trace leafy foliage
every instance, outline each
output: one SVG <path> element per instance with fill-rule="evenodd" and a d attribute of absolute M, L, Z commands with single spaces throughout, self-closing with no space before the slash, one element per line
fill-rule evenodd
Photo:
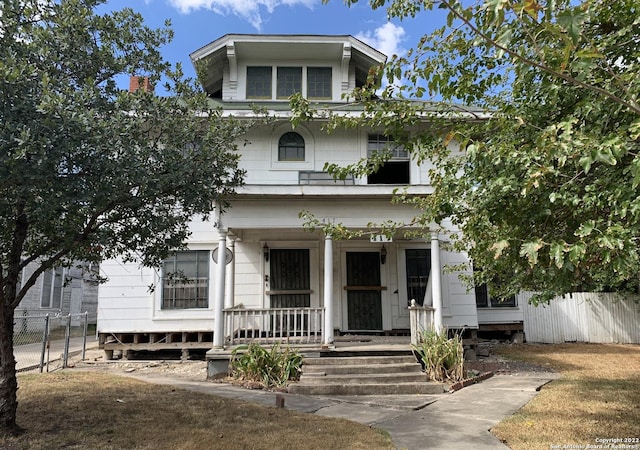
<path fill-rule="evenodd" d="M 455 334 L 452 338 L 448 338 L 446 330 L 423 330 L 418 337 L 418 344 L 411 346 L 418 355 L 430 380 L 442 382 L 447 381 L 461 381 L 464 377 L 464 355 L 461 335 Z"/>
<path fill-rule="evenodd" d="M 300 375 L 303 359 L 302 355 L 290 347 L 282 349 L 278 343 L 274 344 L 269 351 L 256 342 L 251 344 L 237 347 L 232 351 L 231 374 L 236 379 L 260 382 L 267 388 L 286 386 L 289 381 L 297 381 Z"/>
<path fill-rule="evenodd" d="M 436 168 L 429 173 L 435 194 L 422 198 L 399 196 L 403 200 L 415 204 L 422 211 L 412 225 L 449 230 L 455 248 L 469 252 L 474 263 L 476 283 L 489 282 L 493 295 L 506 297 L 523 289 L 539 291 L 533 302 L 548 301 L 557 295 L 580 290 L 637 290 L 639 269 L 640 201 L 636 191 L 640 183 L 640 76 L 640 7 L 636 0 L 606 1 L 484 0 L 479 2 L 392 0 L 370 2 L 373 8 L 386 6 L 389 17 L 408 20 L 443 9 L 447 23 L 429 35 L 424 35 L 406 57 L 394 57 L 370 77 L 371 84 L 355 91 L 353 99 L 362 102 L 364 113 L 355 119 L 332 113 L 327 131 L 340 127 L 371 126 L 405 142 L 416 160 L 432 159 Z M 368 160 L 338 171 L 366 172 L 372 163 Z M 390 82 L 378 97 L 373 94 L 383 73 Z M 417 125 L 427 117 L 430 123 L 428 130 Z"/>
<path fill-rule="evenodd" d="M 0 3 L 0 141 L 0 344 L 0 432 L 15 430 L 15 377 L 10 375 L 15 367 L 12 350 L 13 311 L 42 272 L 55 266 L 70 265 L 74 260 L 97 261 L 118 256 L 156 267 L 171 249 L 180 248 L 189 232 L 187 223 L 195 215 L 208 216 L 215 204 L 241 184 L 244 174 L 238 167 L 237 142 L 251 123 L 221 117 L 220 111 L 211 108 L 207 97 L 195 81 L 184 79 L 179 66 L 174 68 L 161 57 L 160 48 L 173 37 L 169 25 L 156 30 L 144 26 L 142 17 L 129 9 L 100 15 L 95 11 L 105 0 L 8 0 Z M 146 76 L 164 95 L 142 90 L 132 93 L 118 89 L 115 76 Z M 38 266 L 27 279 L 19 280 L 22 269 L 32 262 Z"/>

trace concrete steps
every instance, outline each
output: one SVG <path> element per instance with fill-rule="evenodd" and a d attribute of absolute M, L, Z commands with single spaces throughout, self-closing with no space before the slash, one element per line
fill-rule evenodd
<path fill-rule="evenodd" d="M 391 395 L 424 394 L 439 394 L 448 391 L 448 386 L 438 383 L 428 382 L 426 376 L 413 355 L 401 354 L 381 356 L 377 355 L 355 356 L 352 352 L 341 356 L 332 356 L 310 357 L 304 359 L 303 371 L 299 382 L 289 385 L 289 393 L 308 395 Z"/>

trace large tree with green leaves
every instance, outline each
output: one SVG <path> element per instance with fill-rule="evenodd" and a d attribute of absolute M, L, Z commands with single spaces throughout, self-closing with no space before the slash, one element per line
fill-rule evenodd
<path fill-rule="evenodd" d="M 173 37 L 168 23 L 163 29 L 151 29 L 144 25 L 141 16 L 130 10 L 101 14 L 96 10 L 105 0 L 4 0 L 0 5 L 0 245 L 0 434 L 20 431 L 16 421 L 16 379 L 13 349 L 14 310 L 44 270 L 78 260 L 95 261 L 118 256 L 156 267 L 169 251 L 181 246 L 188 234 L 188 221 L 194 214 L 209 215 L 219 197 L 229 195 L 242 181 L 243 172 L 237 168 L 236 142 L 250 124 L 234 121 L 209 108 L 207 99 L 192 80 L 184 80 L 180 71 L 163 60 L 159 49 Z M 149 76 L 151 83 L 164 84 L 164 96 L 142 90 L 132 93 L 118 88 L 114 79 L 119 75 L 143 75 Z M 27 279 L 21 280 L 21 271 L 30 263 L 38 267 Z"/>
<path fill-rule="evenodd" d="M 524 289 L 540 292 L 533 301 L 547 301 L 554 296 L 580 290 L 621 290 L 638 287 L 640 264 L 640 103 L 640 1 L 581 0 L 482 0 L 471 2 L 452 0 L 370 0 L 373 8 L 386 7 L 390 18 L 415 20 L 443 9 L 447 23 L 421 39 L 406 57 L 393 57 L 353 99 L 364 103 L 364 113 L 356 119 L 333 115 L 328 128 L 366 124 L 380 128 L 410 144 L 417 159 L 431 158 L 437 167 L 430 173 L 435 193 L 424 198 L 402 198 L 417 205 L 421 211 L 414 223 L 426 227 L 451 222 L 461 231 L 450 234 L 455 248 L 468 251 L 476 269 L 475 282 L 489 282 L 494 294 L 508 295 Z M 346 168 L 327 167 L 339 174 L 349 171 L 363 173 L 377 166 L 369 160 Z M 312 114 L 310 104 L 296 104 L 297 121 Z M 384 73 L 391 83 L 380 93 L 374 81 Z M 415 125 L 426 118 L 432 123 L 428 130 L 417 133 Z M 458 141 L 463 151 L 450 153 L 447 143 Z"/>

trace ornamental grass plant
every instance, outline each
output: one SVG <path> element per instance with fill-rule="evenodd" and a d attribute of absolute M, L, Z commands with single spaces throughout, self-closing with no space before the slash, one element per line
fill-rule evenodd
<path fill-rule="evenodd" d="M 233 350 L 230 366 L 231 376 L 236 379 L 261 383 L 265 388 L 282 387 L 286 386 L 289 381 L 298 381 L 301 371 L 303 358 L 301 354 L 288 346 L 283 348 L 277 342 L 269 350 L 257 343 L 240 346 Z"/>
<path fill-rule="evenodd" d="M 464 354 L 461 335 L 455 334 L 450 339 L 446 330 L 436 330 L 428 329 L 421 332 L 418 339 L 418 343 L 412 346 L 413 350 L 419 357 L 424 369 L 430 380 L 439 382 L 452 381 L 461 381 L 464 377 Z"/>

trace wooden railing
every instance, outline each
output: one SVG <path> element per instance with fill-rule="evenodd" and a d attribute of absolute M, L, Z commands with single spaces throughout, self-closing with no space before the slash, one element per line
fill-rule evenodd
<path fill-rule="evenodd" d="M 297 344 L 322 344 L 322 330 L 324 322 L 324 308 L 296 307 L 292 308 L 277 308 L 247 309 L 237 308 L 224 310 L 225 338 L 225 344 L 230 346 L 255 342 L 265 344 L 279 342 Z"/>
<path fill-rule="evenodd" d="M 426 306 L 417 305 L 416 300 L 411 300 L 411 304 L 408 308 L 410 313 L 410 320 L 411 342 L 412 346 L 418 344 L 420 334 L 426 330 L 432 330 L 434 325 L 433 323 L 434 315 L 434 308 Z"/>

